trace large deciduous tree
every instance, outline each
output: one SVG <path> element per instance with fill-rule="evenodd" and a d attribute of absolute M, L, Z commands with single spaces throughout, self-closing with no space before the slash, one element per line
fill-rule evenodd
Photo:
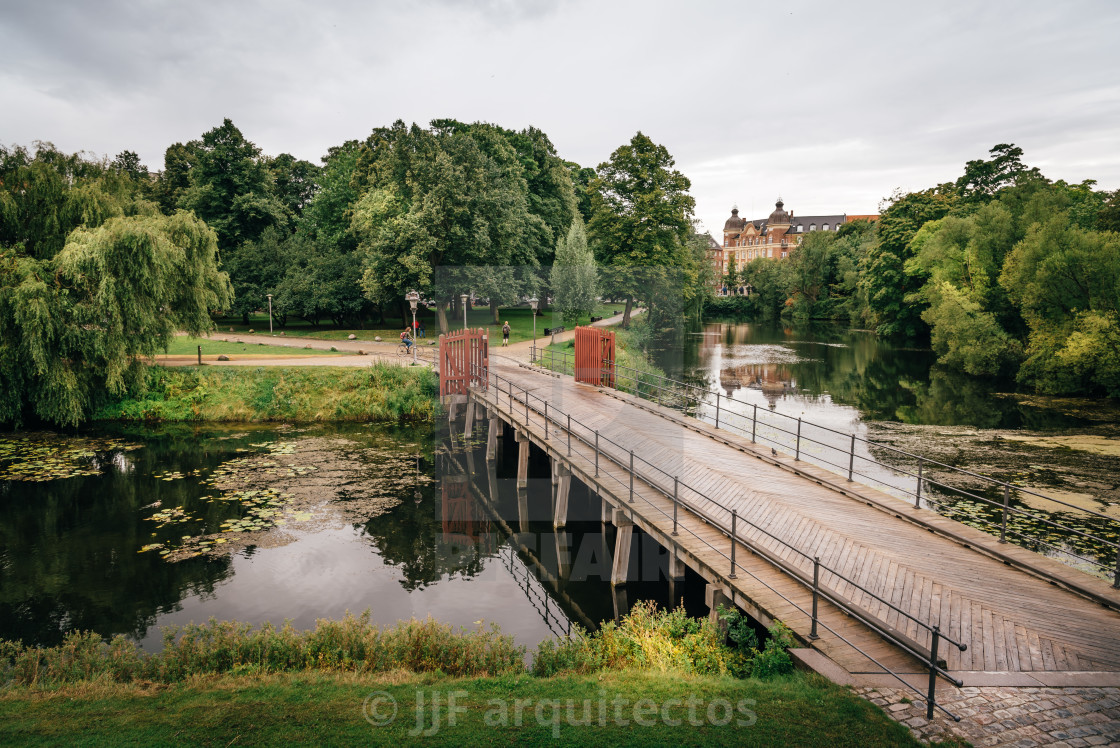
<path fill-rule="evenodd" d="M 656 143 L 639 131 L 629 143 L 615 150 L 608 161 L 600 164 L 591 186 L 591 217 L 588 227 L 591 244 L 602 273 L 601 282 L 607 293 L 626 298 L 623 326 L 628 325 L 634 300 L 639 299 L 651 303 L 658 288 L 664 288 L 666 273 L 673 275 L 682 270 L 695 276 L 694 259 L 688 247 L 696 201 L 689 195 L 690 180 L 674 168 L 675 162 L 665 147 Z"/>
<path fill-rule="evenodd" d="M 530 245 L 523 241 L 533 222 L 528 205 L 528 190 L 517 153 L 499 129 L 485 124 L 463 125 L 438 121 L 430 130 L 398 121 L 392 127 L 376 129 L 362 147 L 352 184 L 361 194 L 353 209 L 351 227 L 360 244 L 365 266 L 362 284 L 369 299 L 380 305 L 396 305 L 404 316 L 403 296 L 413 288 L 435 299 L 441 331 L 447 332 L 447 304 L 461 293 L 472 291 L 480 295 L 513 300 L 534 282 L 514 269 L 536 267 L 540 264 Z"/>

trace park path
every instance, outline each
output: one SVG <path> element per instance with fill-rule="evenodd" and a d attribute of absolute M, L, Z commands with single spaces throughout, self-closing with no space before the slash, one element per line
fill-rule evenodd
<path fill-rule="evenodd" d="M 379 362 L 395 364 L 401 362 L 396 353 L 398 341 L 364 339 L 346 340 L 330 340 L 278 334 L 215 333 L 209 337 L 216 342 L 241 343 L 329 351 L 333 348 L 339 352 L 338 356 L 255 354 L 249 350 L 242 354 L 227 354 L 229 361 L 217 361 L 218 354 L 208 354 L 203 344 L 203 364 L 223 366 L 332 366 L 365 367 Z M 533 341 L 524 341 L 501 347 L 499 328 L 494 327 L 495 343 L 490 346 L 490 355 L 503 357 L 513 361 L 529 362 Z M 187 366 L 197 364 L 197 354 L 156 356 L 156 363 L 167 366 Z M 419 343 L 429 365 L 435 360 L 437 337 L 420 338 Z M 569 330 L 549 338 L 541 337 L 536 343 L 543 346 L 547 342 L 566 342 L 575 338 L 575 330 Z M 620 313 L 593 323 L 594 327 L 607 327 L 620 324 L 624 315 Z M 639 314 L 642 310 L 634 309 L 631 316 Z"/>

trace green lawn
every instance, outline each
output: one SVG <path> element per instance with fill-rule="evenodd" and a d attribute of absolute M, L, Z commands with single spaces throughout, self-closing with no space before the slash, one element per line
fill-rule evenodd
<path fill-rule="evenodd" d="M 462 679 L 400 673 L 378 676 L 321 673 L 208 677 L 174 685 L 89 683 L 52 690 L 0 689 L 0 744 L 41 745 L 387 745 L 473 746 L 477 745 L 756 746 L 917 746 L 906 728 L 894 722 L 873 705 L 819 677 L 800 674 L 765 680 L 700 677 L 626 671 L 573 677 L 535 678 L 527 675 Z M 439 718 L 433 730 L 432 699 L 439 699 Z M 452 725 L 446 705 L 452 698 L 457 706 Z"/>
<path fill-rule="evenodd" d="M 355 334 L 359 340 L 372 341 L 377 335 L 388 341 L 394 341 L 405 327 L 399 326 L 359 329 L 332 329 L 326 326 L 313 327 L 307 322 L 293 319 L 285 328 L 274 326 L 274 332 L 284 331 L 286 335 L 328 340 L 346 340 L 349 334 Z M 499 318 L 503 322 L 508 320 L 511 326 L 510 342 L 531 340 L 533 336 L 533 323 L 529 308 L 523 307 L 504 308 L 499 311 Z M 219 331 L 214 335 L 234 334 L 252 329 L 259 333 L 268 329 L 268 317 L 251 317 L 249 326 L 241 324 L 241 320 L 217 319 L 216 323 Z M 501 324 L 494 324 L 489 308 L 484 308 L 468 311 L 468 326 L 473 327 L 489 327 L 494 335 L 500 338 Z M 427 340 L 434 341 L 438 338 L 438 325 L 434 311 L 424 310 L 417 315 L 426 330 Z M 563 324 L 561 319 L 548 308 L 537 315 L 537 335 L 542 338 L 545 328 Z M 625 303 L 604 303 L 596 310 L 595 316 L 609 316 L 622 312 L 625 307 Z M 449 328 L 453 330 L 462 328 L 462 314 L 448 316 Z M 590 318 L 582 317 L 577 324 L 588 324 Z M 236 333 L 227 333 L 231 327 Z"/>
<path fill-rule="evenodd" d="M 224 334 L 217 333 L 212 338 L 198 338 L 187 336 L 178 336 L 173 339 L 167 351 L 168 355 L 196 355 L 198 346 L 202 346 L 203 355 L 227 354 L 282 355 L 289 356 L 312 355 L 340 355 L 329 351 L 302 348 L 302 344 L 294 344 L 290 347 L 247 342 L 243 343 L 236 343 L 236 334 Z M 231 342 L 222 342 L 227 337 Z"/>

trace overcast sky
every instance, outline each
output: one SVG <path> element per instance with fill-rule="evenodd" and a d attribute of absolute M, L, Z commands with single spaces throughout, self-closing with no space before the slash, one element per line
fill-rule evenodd
<path fill-rule="evenodd" d="M 1024 149 L 1026 162 L 1053 179 L 1096 179 L 1102 188 L 1120 188 L 1120 3 L 1109 0 L 946 2 L 612 2 L 608 0 L 408 0 L 310 3 L 297 0 L 139 1 L 109 0 L 0 0 L 0 143 L 30 145 L 35 139 L 104 156 L 134 149 L 151 169 L 160 169 L 166 146 L 198 137 L 228 117 L 268 155 L 288 152 L 317 163 L 328 147 L 399 119 L 422 123 L 441 117 L 544 129 L 564 158 L 594 167 L 640 130 L 667 147 L 691 182 L 699 219 L 718 236 L 733 203 L 748 217 L 767 216 L 778 193 L 797 214 L 872 213 L 892 191 L 919 189 L 958 177 L 965 161 L 985 157 L 991 145 L 1012 141 Z"/>

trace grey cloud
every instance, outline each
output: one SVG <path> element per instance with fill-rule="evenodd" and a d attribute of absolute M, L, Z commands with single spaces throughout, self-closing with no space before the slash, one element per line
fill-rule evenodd
<path fill-rule="evenodd" d="M 914 4 L 890 2 L 747 4 L 736 2 L 594 2 L 590 0 L 440 0 L 312 3 L 301 0 L 247 0 L 243 2 L 0 2 L 0 103 L 0 143 L 51 139 L 61 148 L 109 154 L 132 148 L 156 169 L 168 144 L 196 137 L 228 116 L 267 153 L 287 152 L 315 161 L 331 146 L 399 118 L 424 123 L 437 116 L 487 120 L 515 128 L 535 125 L 547 131 L 563 157 L 594 167 L 640 129 L 668 148 L 692 183 L 699 218 L 718 231 L 733 201 L 762 214 L 780 191 L 798 213 L 870 212 L 896 188 L 918 189 L 956 177 L 966 160 L 983 157 L 995 142 L 1016 142 L 1049 176 L 1075 181 L 1095 177 L 1103 188 L 1120 188 L 1120 95 L 1113 41 L 1120 31 L 1120 6 L 1103 1 Z"/>

